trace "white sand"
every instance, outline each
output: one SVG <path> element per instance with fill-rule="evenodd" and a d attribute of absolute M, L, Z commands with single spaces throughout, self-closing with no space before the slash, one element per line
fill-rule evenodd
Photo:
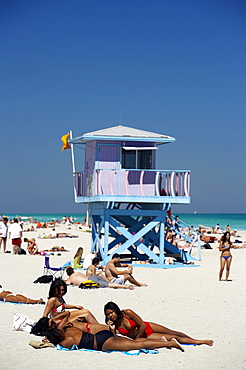
<path fill-rule="evenodd" d="M 231 268 L 231 282 L 218 282 L 219 258 L 217 243 L 212 243 L 213 250 L 203 250 L 203 259 L 199 267 L 172 269 L 163 269 L 140 267 L 134 268 L 134 275 L 139 281 L 148 283 L 148 287 L 136 289 L 132 291 L 126 290 L 103 289 L 84 291 L 74 287 L 69 287 L 65 298 L 68 303 L 80 304 L 92 311 L 100 322 L 104 323 L 103 307 L 105 303 L 111 300 L 116 302 L 122 308 L 130 308 L 137 312 L 144 320 L 160 323 L 168 327 L 182 331 L 198 339 L 214 339 L 214 347 L 203 346 L 184 346 L 185 354 L 175 349 L 169 350 L 161 349 L 157 355 L 150 355 L 128 356 L 122 353 L 115 353 L 67 352 L 54 349 L 35 349 L 28 345 L 31 339 L 42 339 L 23 332 L 11 331 L 14 312 L 26 315 L 34 320 L 38 320 L 42 316 L 44 305 L 18 305 L 6 303 L 0 303 L 1 316 L 1 368 L 8 369 L 89 369 L 108 369 L 112 368 L 121 369 L 151 368 L 192 369 L 246 369 L 246 353 L 244 343 L 246 328 L 245 310 L 246 298 L 245 290 L 246 272 L 245 265 L 246 249 L 232 250 L 233 258 Z M 1 276 L 0 283 L 4 289 L 19 293 L 35 299 L 41 297 L 46 300 L 49 284 L 33 284 L 34 280 L 43 274 L 44 257 L 7 254 L 0 252 L 0 266 Z M 80 235 L 75 239 L 37 239 L 39 249 L 45 249 L 57 245 L 72 249 L 67 253 L 62 253 L 62 256 L 51 256 L 51 264 L 57 267 L 72 259 L 75 252 L 79 246 L 84 246 L 84 256 L 90 251 L 90 234 L 85 232 L 77 231 L 74 225 L 70 231 L 64 226 L 60 226 L 57 231 L 65 231 Z M 25 232 L 24 236 L 29 238 L 37 236 L 38 232 Z M 246 232 L 240 232 L 242 240 L 246 241 Z M 10 250 L 10 240 L 7 246 Z"/>

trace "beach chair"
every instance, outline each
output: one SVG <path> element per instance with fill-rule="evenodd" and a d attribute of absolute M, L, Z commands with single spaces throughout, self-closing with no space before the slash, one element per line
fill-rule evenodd
<path fill-rule="evenodd" d="M 50 264 L 49 256 L 45 256 L 44 273 L 42 274 L 47 275 L 51 275 L 55 278 L 59 277 L 62 278 L 65 270 L 64 268 L 60 267 L 59 268 L 51 267 Z"/>

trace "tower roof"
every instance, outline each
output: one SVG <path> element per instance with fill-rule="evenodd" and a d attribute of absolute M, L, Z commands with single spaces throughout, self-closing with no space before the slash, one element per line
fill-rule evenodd
<path fill-rule="evenodd" d="M 84 134 L 76 138 L 73 138 L 69 140 L 72 143 L 84 143 L 88 141 L 95 140 L 111 140 L 113 137 L 115 140 L 124 138 L 130 141 L 140 139 L 141 141 L 156 142 L 156 144 L 161 144 L 175 141 L 175 138 L 166 135 L 160 134 L 138 129 L 120 125 L 95 131 Z"/>

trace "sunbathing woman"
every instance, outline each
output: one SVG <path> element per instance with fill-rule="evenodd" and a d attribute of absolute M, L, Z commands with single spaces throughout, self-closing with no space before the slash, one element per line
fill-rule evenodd
<path fill-rule="evenodd" d="M 66 314 L 66 309 L 75 309 L 77 310 L 70 313 L 70 320 L 72 321 L 80 317 L 85 317 L 86 321 L 89 321 L 93 323 L 97 323 L 97 321 L 90 311 L 86 309 L 79 305 L 66 304 L 63 298 L 67 291 L 67 286 L 64 281 L 60 279 L 55 279 L 51 284 L 49 292 L 48 301 L 44 310 L 43 317 L 53 317 L 57 319 L 62 319 Z"/>
<path fill-rule="evenodd" d="M 39 300 L 30 299 L 20 294 L 14 294 L 13 292 L 3 290 L 5 291 L 0 292 L 0 301 L 16 303 L 35 304 L 45 304 L 45 303 L 41 297 Z"/>
<path fill-rule="evenodd" d="M 185 351 L 183 349 L 175 339 L 168 341 L 163 337 L 159 340 L 146 339 L 134 340 L 117 336 L 104 325 L 98 324 L 85 324 L 85 330 L 82 330 L 76 327 L 69 325 L 67 321 L 69 317 L 65 317 L 58 326 L 48 329 L 46 337 L 49 341 L 55 345 L 59 344 L 66 348 L 71 349 L 73 345 L 77 345 L 78 348 L 93 349 L 103 351 L 124 351 L 144 349 L 153 349 L 166 347 L 169 348 L 176 348 L 182 351 Z"/>
<path fill-rule="evenodd" d="M 174 331 L 163 326 L 155 323 L 149 322 L 145 322 L 133 311 L 129 309 L 123 310 L 121 311 L 119 307 L 113 302 L 108 302 L 104 307 L 105 319 L 106 323 L 113 323 L 116 329 L 116 333 L 118 332 L 123 335 L 127 336 L 133 339 L 144 338 L 152 339 L 157 340 L 164 336 L 168 340 L 175 338 L 179 343 L 184 344 L 194 344 L 198 345 L 205 344 L 210 346 L 214 345 L 212 340 L 196 340 L 181 332 Z"/>
<path fill-rule="evenodd" d="M 221 238 L 219 246 L 219 250 L 222 252 L 220 258 L 220 264 L 219 281 L 221 281 L 224 268 L 226 265 L 226 281 L 228 281 L 228 279 L 230 271 L 230 267 L 232 259 L 232 256 L 230 252 L 230 248 L 232 247 L 232 244 L 230 240 L 230 233 L 227 231 L 226 231 Z"/>
<path fill-rule="evenodd" d="M 50 249 L 43 250 L 42 252 L 70 252 L 63 247 L 64 246 L 58 247 L 60 246 L 55 246 Z"/>
<path fill-rule="evenodd" d="M 74 257 L 74 266 L 75 270 L 77 268 L 81 268 L 83 267 L 81 263 L 82 256 L 83 252 L 83 248 L 81 247 L 79 247 Z"/>

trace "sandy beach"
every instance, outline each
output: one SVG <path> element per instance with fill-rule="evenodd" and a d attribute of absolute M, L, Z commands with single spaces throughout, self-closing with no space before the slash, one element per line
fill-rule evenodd
<path fill-rule="evenodd" d="M 28 344 L 31 339 L 42 340 L 26 332 L 17 332 L 12 330 L 13 314 L 18 313 L 23 314 L 36 321 L 42 316 L 44 305 L 19 305 L 0 302 L 1 318 L 1 358 L 2 368 L 9 369 L 72 369 L 82 368 L 107 369 L 111 368 L 122 369 L 130 368 L 213 369 L 246 369 L 246 356 L 244 348 L 244 341 L 246 329 L 245 311 L 246 299 L 245 289 L 246 273 L 245 267 L 246 249 L 232 249 L 231 282 L 218 281 L 219 259 L 218 243 L 212 243 L 213 250 L 202 250 L 203 261 L 197 261 L 198 267 L 185 267 L 173 269 L 161 269 L 145 267 L 135 267 L 133 274 L 138 281 L 147 283 L 148 287 L 136 288 L 132 291 L 111 289 L 83 290 L 76 287 L 69 287 L 65 299 L 67 303 L 80 304 L 92 311 L 100 323 L 104 323 L 103 305 L 112 300 L 122 308 L 131 308 L 145 320 L 159 323 L 171 328 L 184 332 L 197 339 L 214 339 L 214 346 L 184 346 L 184 354 L 177 350 L 160 349 L 158 354 L 141 354 L 137 356 L 129 356 L 123 353 L 98 353 L 73 351 L 59 351 L 54 348 L 35 349 Z M 3 288 L 35 299 L 42 298 L 47 301 L 49 284 L 34 284 L 33 281 L 43 274 L 44 256 L 4 254 L 1 250 L 0 257 L 1 278 L 0 283 Z M 80 245 L 84 248 L 84 256 L 90 252 L 90 233 L 77 230 L 76 225 L 72 225 L 70 229 L 64 225 L 59 225 L 56 232 L 66 232 L 77 235 L 78 238 L 40 239 L 36 236 L 44 231 L 47 235 L 51 229 L 47 229 L 31 232 L 24 232 L 24 237 L 35 237 L 40 251 L 56 245 L 65 247 L 68 251 L 50 257 L 52 266 L 58 267 L 71 260 Z M 240 231 L 241 240 L 246 241 L 246 231 Z M 8 251 L 12 247 L 8 239 Z"/>

